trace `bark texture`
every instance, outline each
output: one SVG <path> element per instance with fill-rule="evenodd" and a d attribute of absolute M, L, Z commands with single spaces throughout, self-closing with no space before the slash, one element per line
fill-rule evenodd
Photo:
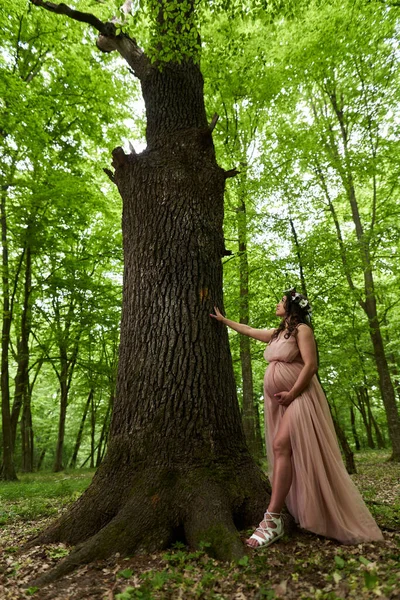
<path fill-rule="evenodd" d="M 268 484 L 246 447 L 237 399 L 227 332 L 224 326 L 208 317 L 215 303 L 222 307 L 223 204 L 226 173 L 216 163 L 210 127 L 207 123 L 203 97 L 203 81 L 199 66 L 190 61 L 164 65 L 162 71 L 147 62 L 136 46 L 127 58 L 140 77 L 147 115 L 147 148 L 143 153 L 126 155 L 120 147 L 113 152 L 114 173 L 108 172 L 123 198 L 124 285 L 117 387 L 106 455 L 88 489 L 69 511 L 32 543 L 63 541 L 78 547 L 53 570 L 39 579 L 41 585 L 67 573 L 80 564 L 118 552 L 155 551 L 178 539 L 185 540 L 192 546 L 208 541 L 210 553 L 219 558 L 231 559 L 244 554 L 238 530 L 260 521 L 268 499 Z M 105 45 L 126 53 L 127 36 L 109 36 Z"/>

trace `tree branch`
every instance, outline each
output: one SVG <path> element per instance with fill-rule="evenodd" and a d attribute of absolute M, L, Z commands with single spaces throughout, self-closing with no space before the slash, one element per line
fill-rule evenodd
<path fill-rule="evenodd" d="M 86 23 L 95 28 L 100 34 L 96 43 L 99 50 L 106 52 L 118 51 L 132 69 L 134 74 L 141 80 L 151 67 L 151 63 L 143 51 L 137 44 L 135 40 L 123 33 L 116 35 L 116 25 L 110 21 L 105 23 L 92 14 L 75 10 L 63 3 L 57 4 L 43 0 L 31 0 L 32 4 L 57 14 L 63 14 L 76 21 Z"/>
<path fill-rule="evenodd" d="M 63 14 L 74 20 L 92 25 L 96 29 L 102 34 L 106 36 L 115 35 L 116 28 L 114 24 L 109 22 L 108 23 L 104 23 L 91 13 L 86 13 L 75 10 L 62 3 L 60 4 L 56 4 L 42 0 L 30 0 L 35 5 L 44 8 L 49 11 L 59 14 Z"/>

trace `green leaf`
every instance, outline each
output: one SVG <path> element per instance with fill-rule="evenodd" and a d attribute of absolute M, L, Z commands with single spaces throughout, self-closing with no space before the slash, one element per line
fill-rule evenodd
<path fill-rule="evenodd" d="M 36 587 L 35 586 L 27 588 L 26 593 L 27 595 L 31 596 L 35 594 L 39 589 L 39 587 Z"/>
<path fill-rule="evenodd" d="M 248 566 L 249 561 L 249 557 L 246 555 L 242 557 L 237 561 L 237 563 L 238 565 L 243 566 Z"/>
<path fill-rule="evenodd" d="M 345 561 L 339 555 L 335 555 L 334 559 L 337 567 L 340 569 L 343 569 L 345 565 Z"/>
<path fill-rule="evenodd" d="M 118 600 L 132 600 L 135 598 L 136 594 L 136 588 L 132 587 L 127 587 L 123 592 L 115 595 L 115 599 Z"/>
<path fill-rule="evenodd" d="M 366 566 L 368 566 L 370 563 L 371 562 L 362 556 L 360 556 L 359 559 L 360 562 Z"/>
<path fill-rule="evenodd" d="M 133 570 L 129 568 L 122 570 L 118 572 L 118 576 L 126 579 L 130 578 L 133 574 Z"/>
<path fill-rule="evenodd" d="M 378 581 L 378 577 L 374 571 L 370 572 L 371 571 L 364 571 L 364 580 L 366 588 L 370 590 L 374 589 L 376 586 Z"/>

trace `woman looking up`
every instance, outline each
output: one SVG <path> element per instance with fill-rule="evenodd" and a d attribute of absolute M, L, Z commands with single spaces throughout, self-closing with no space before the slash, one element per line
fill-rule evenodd
<path fill-rule="evenodd" d="M 260 330 L 229 320 L 216 308 L 212 317 L 242 334 L 267 343 L 264 357 L 269 363 L 264 379 L 265 421 L 266 442 L 269 476 L 272 486 L 271 498 L 263 519 L 246 543 L 253 548 L 269 545 L 284 535 L 281 513 L 285 502 L 289 511 L 301 527 L 317 534 L 336 539 L 345 544 L 382 540 L 383 536 L 347 472 L 343 463 L 327 401 L 317 378 L 317 355 L 315 341 L 310 322 L 311 307 L 306 297 L 293 288 L 285 292 L 276 309 L 276 315 L 282 319 L 277 329 Z"/>

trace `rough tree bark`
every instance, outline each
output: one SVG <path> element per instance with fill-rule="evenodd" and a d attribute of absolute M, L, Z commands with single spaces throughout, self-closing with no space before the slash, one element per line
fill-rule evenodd
<path fill-rule="evenodd" d="M 124 284 L 117 390 L 106 455 L 89 488 L 65 515 L 42 534 L 33 543 L 61 541 L 79 546 L 52 571 L 38 579 L 41 585 L 67 573 L 80 564 L 118 552 L 132 553 L 138 550 L 154 551 L 165 547 L 174 540 L 183 539 L 195 548 L 203 541 L 209 542 L 209 552 L 217 557 L 231 559 L 244 553 L 238 530 L 254 523 L 261 517 L 267 501 L 268 488 L 265 478 L 247 450 L 241 422 L 226 328 L 208 317 L 215 303 L 222 307 L 223 203 L 225 180 L 230 174 L 217 165 L 212 139 L 212 127 L 207 125 L 203 94 L 203 80 L 199 66 L 193 60 L 164 64 L 162 71 L 152 64 L 134 41 L 124 34 L 115 35 L 115 26 L 64 6 L 33 0 L 34 4 L 91 24 L 101 33 L 97 46 L 106 51 L 118 50 L 140 81 L 147 113 L 147 149 L 140 154 L 126 155 L 121 147 L 113 151 L 113 172 L 107 170 L 108 175 L 117 185 L 123 201 Z"/>

